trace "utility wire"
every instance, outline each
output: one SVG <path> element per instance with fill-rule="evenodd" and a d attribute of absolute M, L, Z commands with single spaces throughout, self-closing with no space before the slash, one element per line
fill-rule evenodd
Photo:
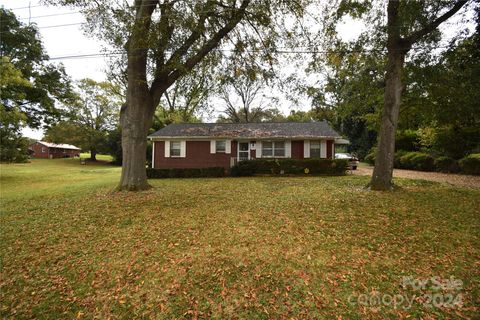
<path fill-rule="evenodd" d="M 385 53 L 385 49 L 368 49 L 364 50 L 276 50 L 269 53 L 274 54 L 316 54 L 337 53 L 341 54 L 358 53 L 365 53 L 372 52 Z M 80 54 L 65 55 L 54 57 L 52 57 L 48 60 L 65 60 L 72 59 L 95 58 L 102 58 L 115 56 L 119 55 L 126 54 L 126 52 L 113 51 L 111 52 L 100 53 Z M 449 48 L 449 46 L 435 46 L 431 48 L 430 47 L 420 48 L 418 47 L 411 50 L 432 49 Z M 247 53 L 264 53 L 266 50 L 247 50 L 241 51 Z M 215 49 L 212 51 L 223 52 L 235 52 L 235 49 Z"/>
<path fill-rule="evenodd" d="M 17 18 L 17 20 L 26 20 L 39 18 L 50 17 L 58 16 L 69 15 L 73 14 L 82 13 L 79 11 L 73 11 L 75 12 L 71 12 L 61 13 L 51 14 L 36 16 L 21 18 Z"/>
<path fill-rule="evenodd" d="M 38 27 L 38 29 L 46 29 L 50 28 L 65 27 L 69 26 L 82 25 L 86 23 L 84 22 L 80 22 L 82 23 L 72 23 L 68 24 L 54 25 Z"/>
<path fill-rule="evenodd" d="M 16 10 L 27 9 L 31 8 L 45 6 L 41 4 L 36 4 L 38 5 L 27 6 L 23 7 L 11 8 L 6 8 L 9 10 Z"/>

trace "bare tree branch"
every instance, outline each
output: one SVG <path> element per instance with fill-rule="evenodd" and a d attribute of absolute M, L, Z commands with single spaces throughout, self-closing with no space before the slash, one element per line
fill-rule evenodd
<path fill-rule="evenodd" d="M 421 29 L 414 32 L 403 40 L 404 43 L 409 47 L 410 47 L 419 40 L 433 31 L 442 23 L 447 20 L 451 17 L 471 0 L 458 0 L 452 8 L 436 19 Z"/>

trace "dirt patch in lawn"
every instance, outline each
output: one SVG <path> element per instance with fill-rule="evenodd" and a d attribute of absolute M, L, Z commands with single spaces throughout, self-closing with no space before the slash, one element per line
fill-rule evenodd
<path fill-rule="evenodd" d="M 393 177 L 399 178 L 418 179 L 431 181 L 450 184 L 451 185 L 476 189 L 480 189 L 480 176 L 465 175 L 459 174 L 452 174 L 433 172 L 426 172 L 409 170 L 399 169 L 394 169 Z M 360 166 L 352 173 L 355 175 L 372 175 L 373 170 L 373 166 Z"/>

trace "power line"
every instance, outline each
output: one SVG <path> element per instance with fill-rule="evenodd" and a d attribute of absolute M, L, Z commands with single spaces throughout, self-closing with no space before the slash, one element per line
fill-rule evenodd
<path fill-rule="evenodd" d="M 109 52 L 107 53 L 97 53 L 85 54 L 67 55 L 49 58 L 48 60 L 63 60 L 74 59 L 93 58 L 99 58 L 106 57 L 124 54 L 121 52 Z"/>
<path fill-rule="evenodd" d="M 80 22 L 82 23 L 78 23 L 62 24 L 56 25 L 44 26 L 38 27 L 37 25 L 37 29 L 47 29 L 51 28 L 66 27 L 79 25 L 83 25 L 86 23 L 84 22 Z M 11 33 L 11 31 L 2 31 L 0 34 L 4 34 Z"/>
<path fill-rule="evenodd" d="M 64 27 L 78 25 L 82 25 L 86 23 L 84 22 L 82 22 L 80 23 L 61 24 L 59 25 L 43 26 L 37 28 L 39 29 L 46 29 L 51 28 Z"/>
<path fill-rule="evenodd" d="M 368 49 L 364 50 L 277 50 L 269 52 L 272 54 L 316 54 L 337 53 L 341 54 L 360 53 L 377 52 L 381 53 L 385 53 L 385 49 L 381 50 L 375 49 Z M 64 55 L 50 58 L 49 60 L 65 60 L 72 59 L 95 58 L 102 58 L 126 54 L 126 52 L 112 51 L 110 52 L 100 53 L 80 54 Z M 432 49 L 449 48 L 449 46 L 433 46 L 435 47 L 413 48 L 412 50 L 428 49 Z M 265 50 L 245 50 L 241 53 L 265 53 Z M 215 49 L 212 51 L 223 52 L 235 52 L 235 49 Z"/>
<path fill-rule="evenodd" d="M 41 4 L 36 4 L 38 5 L 26 6 L 24 7 L 10 8 L 7 10 L 16 10 L 27 9 L 31 8 L 45 6 Z"/>
<path fill-rule="evenodd" d="M 39 18 L 49 17 L 58 16 L 69 15 L 73 14 L 82 13 L 79 11 L 73 11 L 75 12 L 70 12 L 62 13 L 52 14 L 36 16 L 30 17 L 20 18 L 17 20 L 27 20 Z"/>

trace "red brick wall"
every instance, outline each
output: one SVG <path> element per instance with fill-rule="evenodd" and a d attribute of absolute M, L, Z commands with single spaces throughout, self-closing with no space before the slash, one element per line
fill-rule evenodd
<path fill-rule="evenodd" d="M 210 141 L 186 141 L 186 157 L 182 158 L 176 157 L 164 157 L 164 141 L 155 141 L 155 164 L 154 168 L 196 168 L 221 167 L 230 168 L 230 158 L 237 157 L 237 143 L 234 141 L 231 142 L 231 154 L 220 153 L 210 154 Z"/>
<path fill-rule="evenodd" d="M 232 157 L 237 158 L 237 141 L 231 141 L 231 154 L 220 153 L 210 154 L 210 141 L 186 141 L 186 157 L 182 158 L 178 157 L 164 157 L 164 141 L 155 141 L 155 168 L 196 168 L 221 167 L 230 168 L 230 162 Z M 294 159 L 304 159 L 304 140 L 291 141 L 291 157 Z M 333 140 L 327 140 L 327 158 L 332 158 L 332 150 Z M 255 160 L 256 150 L 251 150 L 251 158 Z"/>
<path fill-rule="evenodd" d="M 48 158 L 49 156 L 48 147 L 44 146 L 40 144 L 38 142 L 31 145 L 30 144 L 30 149 L 34 150 L 32 156 L 36 158 Z M 45 152 L 43 154 L 42 151 L 42 146 L 43 146 Z"/>
<path fill-rule="evenodd" d="M 55 148 L 49 148 L 49 152 L 52 156 L 54 158 L 62 158 L 79 156 L 80 151 L 76 150 L 69 149 Z"/>

